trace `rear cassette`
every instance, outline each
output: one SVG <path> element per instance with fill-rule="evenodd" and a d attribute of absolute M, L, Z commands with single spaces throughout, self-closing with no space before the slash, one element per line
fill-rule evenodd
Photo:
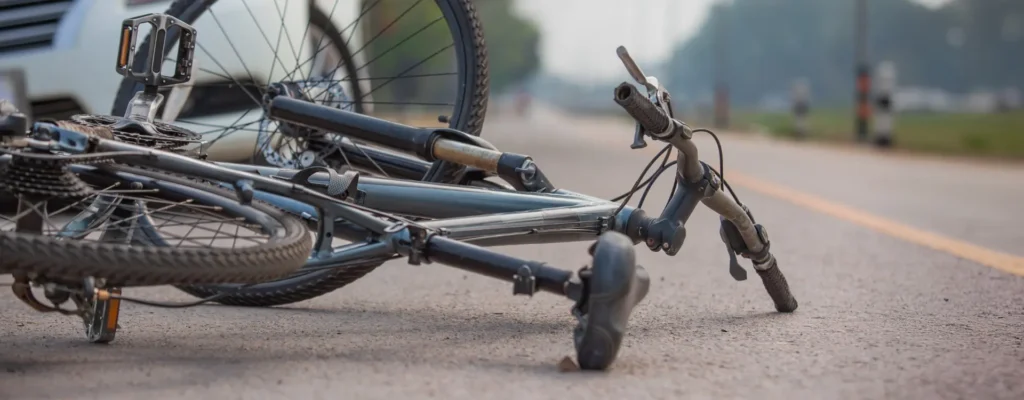
<path fill-rule="evenodd" d="M 38 158 L 32 157 L 31 153 L 14 153 L 10 162 L 0 168 L 0 191 L 16 195 L 40 196 L 58 198 L 82 198 L 92 194 L 92 188 L 71 171 L 68 162 L 61 160 Z"/>

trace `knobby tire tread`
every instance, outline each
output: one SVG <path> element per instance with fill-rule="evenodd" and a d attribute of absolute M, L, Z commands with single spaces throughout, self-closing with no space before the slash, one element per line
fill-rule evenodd
<path fill-rule="evenodd" d="M 312 240 L 304 223 L 295 217 L 263 204 L 253 203 L 249 205 L 281 224 L 285 231 L 283 235 L 257 247 L 238 249 L 208 248 L 188 248 L 137 246 L 77 240 L 61 240 L 51 237 L 13 232 L 0 232 L 0 274 L 15 273 L 38 274 L 51 278 L 80 279 L 92 276 L 105 279 L 122 287 L 185 284 L 252 283 L 278 279 L 293 272 L 305 263 L 312 247 Z M 209 184 L 179 179 L 169 176 L 155 178 L 171 183 L 201 189 L 224 197 L 233 198 L 233 193 Z"/>

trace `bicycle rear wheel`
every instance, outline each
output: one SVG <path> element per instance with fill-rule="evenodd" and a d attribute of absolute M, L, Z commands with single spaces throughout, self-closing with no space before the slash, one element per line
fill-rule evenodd
<path fill-rule="evenodd" d="M 10 162 L 0 166 L 0 192 L 6 192 L 18 199 L 18 211 L 0 216 L 0 274 L 25 275 L 36 281 L 79 282 L 87 278 L 102 279 L 110 287 L 220 283 L 249 283 L 281 278 L 302 266 L 310 254 L 312 239 L 305 225 L 297 219 L 262 204 L 243 205 L 229 192 L 212 186 L 147 170 L 145 176 L 133 174 L 130 168 L 112 165 L 94 167 L 74 166 L 52 160 L 15 155 Z"/>

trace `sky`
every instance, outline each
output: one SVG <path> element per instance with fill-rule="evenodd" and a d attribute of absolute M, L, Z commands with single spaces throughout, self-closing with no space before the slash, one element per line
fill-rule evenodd
<path fill-rule="evenodd" d="M 541 55 L 544 70 L 567 79 L 582 82 L 620 77 L 624 70 L 615 53 L 615 49 L 623 44 L 642 68 L 645 64 L 655 65 L 669 56 L 673 43 L 685 40 L 699 28 L 711 5 L 722 0 L 517 0 L 516 6 L 521 14 L 535 21 L 543 32 Z M 912 0 L 931 6 L 938 6 L 951 0 Z"/>

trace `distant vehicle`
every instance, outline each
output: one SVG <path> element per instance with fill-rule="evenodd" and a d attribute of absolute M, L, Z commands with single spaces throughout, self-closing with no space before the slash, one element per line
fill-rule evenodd
<path fill-rule="evenodd" d="M 120 24 L 124 19 L 150 13 L 165 12 L 172 2 L 168 0 L 2 0 L 0 4 L 0 70 L 19 70 L 23 72 L 28 107 L 33 118 L 64 118 L 78 113 L 109 114 L 122 78 L 114 70 Z M 293 48 L 304 48 L 297 43 L 305 38 L 307 50 L 315 47 L 314 36 L 304 34 L 312 23 L 314 8 L 329 19 L 338 32 L 359 15 L 360 0 L 221 0 L 213 4 L 217 19 L 204 14 L 194 24 L 202 51 L 197 50 L 193 95 L 221 99 L 202 89 L 215 89 L 226 81 L 251 81 L 250 76 L 262 79 L 295 67 L 299 57 L 281 57 L 281 64 L 267 63 L 267 56 L 259 51 L 267 48 L 266 37 L 273 41 L 281 31 L 291 32 L 282 42 L 291 41 Z M 218 109 L 218 102 L 204 102 L 195 115 L 180 115 L 192 121 L 228 120 L 238 114 L 237 106 Z M 230 140 L 254 142 L 253 131 L 241 131 Z M 203 52 L 217 55 L 218 65 L 203 65 Z M 361 43 L 359 38 L 352 38 L 348 44 Z M 281 43 L 283 55 L 289 43 Z M 229 61 L 238 59 L 250 60 L 244 63 Z M 225 40 L 224 32 L 230 33 L 230 40 Z M 225 145 L 224 148 L 246 147 Z"/>

